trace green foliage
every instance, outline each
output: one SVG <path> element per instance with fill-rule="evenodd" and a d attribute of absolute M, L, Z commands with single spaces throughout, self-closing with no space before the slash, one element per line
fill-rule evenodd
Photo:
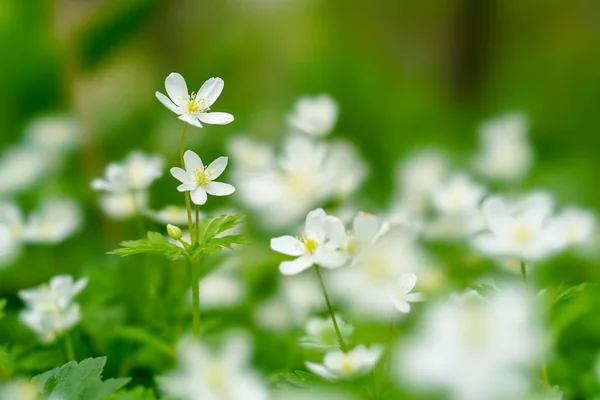
<path fill-rule="evenodd" d="M 152 390 L 145 388 L 141 386 L 136 387 L 131 389 L 122 389 L 106 398 L 108 400 L 156 400 L 157 398 Z"/>
<path fill-rule="evenodd" d="M 185 255 L 189 256 L 193 259 L 205 255 L 214 255 L 224 248 L 230 248 L 234 244 L 245 244 L 247 242 L 243 235 L 238 234 L 224 235 L 224 233 L 237 226 L 241 221 L 241 216 L 235 215 L 222 215 L 217 217 L 212 217 L 206 218 L 200 222 L 199 230 L 200 234 L 197 242 L 193 244 L 183 241 L 185 248 L 182 248 L 168 241 L 162 234 L 155 232 L 148 232 L 147 239 L 125 241 L 121 243 L 121 248 L 115 250 L 109 253 L 124 256 L 145 253 L 155 253 L 162 254 L 171 259 L 175 260 Z"/>
<path fill-rule="evenodd" d="M 0 318 L 4 317 L 5 313 L 4 315 L 3 310 L 6 304 L 6 300 L 4 299 L 0 299 Z"/>
<path fill-rule="evenodd" d="M 37 386 L 39 391 L 46 397 L 51 398 L 58 398 L 66 400 L 98 400 L 103 399 L 117 391 L 129 382 L 130 378 L 113 378 L 103 381 L 101 377 L 106 361 L 106 357 L 99 357 L 97 358 L 88 358 L 79 363 L 72 361 L 58 368 L 53 369 L 37 376 L 32 379 L 32 383 Z"/>
<path fill-rule="evenodd" d="M 280 374 L 277 378 L 278 382 L 277 381 L 276 385 L 281 388 L 290 387 L 305 388 L 313 387 L 318 384 L 322 384 L 324 382 L 322 379 L 311 373 L 299 370 L 296 370 L 292 372 L 284 372 Z"/>

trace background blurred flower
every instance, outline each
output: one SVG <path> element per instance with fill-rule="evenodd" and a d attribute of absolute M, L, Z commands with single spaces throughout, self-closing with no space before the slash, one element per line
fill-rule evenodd
<path fill-rule="evenodd" d="M 339 350 L 327 353 L 323 359 L 323 364 L 318 364 L 310 362 L 306 362 L 307 368 L 317 375 L 325 379 L 334 381 L 341 379 L 349 379 L 364 375 L 370 372 L 378 361 L 383 351 L 382 345 L 373 345 L 369 348 L 363 345 L 360 345 L 345 353 Z"/>
<path fill-rule="evenodd" d="M 319 95 L 312 97 L 302 97 L 298 99 L 295 105 L 294 112 L 288 116 L 288 121 L 293 130 L 317 137 L 327 135 L 332 131 L 337 119 L 338 111 L 337 103 L 328 95 Z"/>

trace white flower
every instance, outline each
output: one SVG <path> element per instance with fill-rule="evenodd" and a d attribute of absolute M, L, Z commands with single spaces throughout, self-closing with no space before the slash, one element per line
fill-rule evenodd
<path fill-rule="evenodd" d="M 469 292 L 462 296 L 442 300 L 428 308 L 422 325 L 407 342 L 403 342 L 393 358 L 396 362 L 395 375 L 397 383 L 405 387 L 407 382 L 413 388 L 437 393 L 440 389 L 448 391 L 449 398 L 459 400 L 491 400 L 524 399 L 529 391 L 528 370 L 532 372 L 538 370 L 543 339 L 535 310 L 535 297 L 520 286 L 505 288 L 501 291 L 492 293 L 490 299 L 485 299 L 474 292 Z"/>
<path fill-rule="evenodd" d="M 300 344 L 304 347 L 317 349 L 326 351 L 338 349 L 339 345 L 335 329 L 332 321 L 330 317 L 324 318 L 312 318 L 307 321 L 305 328 L 307 335 L 299 339 Z M 347 323 L 338 315 L 336 315 L 336 321 L 337 323 L 345 343 L 350 343 L 352 334 L 354 330 L 353 326 Z"/>
<path fill-rule="evenodd" d="M 335 141 L 330 144 L 329 151 L 324 163 L 323 170 L 327 177 L 333 195 L 343 200 L 345 199 L 357 190 L 367 177 L 368 171 L 367 165 L 361 158 L 354 146 L 347 142 L 343 141 Z"/>
<path fill-rule="evenodd" d="M 29 380 L 22 379 L 11 382 L 0 383 L 0 399 L 13 400 L 41 400 L 42 398 L 41 392 L 36 385 L 32 383 Z"/>
<path fill-rule="evenodd" d="M 234 119 L 233 115 L 223 112 L 213 112 L 209 113 L 210 108 L 220 95 L 225 84 L 221 78 L 211 78 L 204 83 L 197 93 L 193 92 L 189 94 L 185 80 L 179 73 L 172 73 L 165 79 L 165 86 L 168 97 L 159 92 L 156 92 L 157 99 L 170 110 L 177 114 L 179 119 L 189 124 L 202 128 L 202 123 L 222 125 L 231 123 Z"/>
<path fill-rule="evenodd" d="M 473 163 L 476 170 L 487 178 L 505 181 L 513 181 L 521 179 L 531 167 L 533 159 L 532 149 L 527 139 L 528 122 L 526 116 L 518 113 L 511 113 L 487 122 L 482 125 L 479 132 L 481 145 L 479 152 L 475 155 Z"/>
<path fill-rule="evenodd" d="M 163 224 L 184 225 L 188 223 L 187 215 L 187 211 L 185 207 L 176 206 L 174 205 L 168 205 L 157 211 L 146 211 L 146 215 L 158 222 Z"/>
<path fill-rule="evenodd" d="M 26 127 L 24 135 L 28 144 L 46 153 L 50 153 L 54 156 L 60 156 L 76 147 L 81 142 L 82 138 L 80 126 L 72 117 L 65 115 L 51 115 L 35 119 Z"/>
<path fill-rule="evenodd" d="M 271 248 L 275 251 L 286 255 L 299 257 L 294 260 L 282 262 L 279 267 L 281 273 L 285 275 L 295 275 L 307 269 L 315 264 L 327 268 L 337 268 L 343 266 L 348 259 L 347 255 L 339 249 L 341 242 L 345 236 L 345 231 L 342 223 L 337 218 L 328 216 L 321 208 L 307 213 L 304 232 L 299 239 L 289 235 L 271 239 Z"/>
<path fill-rule="evenodd" d="M 81 318 L 81 314 L 79 305 L 73 302 L 73 298 L 83 290 L 88 282 L 88 278 L 82 278 L 75 282 L 72 276 L 66 275 L 59 275 L 52 278 L 48 285 L 45 284 L 34 289 L 23 290 L 19 292 L 19 297 L 26 303 L 26 309 L 20 312 L 19 318 L 22 322 L 39 335 L 40 339 L 45 342 L 51 342 L 59 335 L 77 324 Z"/>
<path fill-rule="evenodd" d="M 312 136 L 319 137 L 328 135 L 332 130 L 336 122 L 338 114 L 338 108 L 337 104 L 332 98 L 327 95 L 320 95 L 312 97 L 302 97 L 296 102 L 294 112 L 288 117 L 288 121 L 294 129 Z"/>
<path fill-rule="evenodd" d="M 551 221 L 552 199 L 548 196 L 541 193 L 529 196 L 525 201 L 511 208 L 501 199 L 497 197 L 489 198 L 483 203 L 482 210 L 488 226 L 489 231 L 475 236 L 474 241 L 474 246 L 482 252 L 491 256 L 504 256 L 517 257 L 522 260 L 529 261 L 536 261 L 549 256 L 562 247 L 564 238 L 560 231 Z"/>
<path fill-rule="evenodd" d="M 106 193 L 99 198 L 100 207 L 105 214 L 112 218 L 117 220 L 130 218 L 145 210 L 148 202 L 148 195 L 146 191 L 138 191 L 134 193 L 130 192 L 116 193 Z"/>
<path fill-rule="evenodd" d="M 40 207 L 30 215 L 25 226 L 23 235 L 25 241 L 33 243 L 57 243 L 61 242 L 80 228 L 83 217 L 79 204 L 69 199 L 49 198 L 44 200 Z"/>
<path fill-rule="evenodd" d="M 482 185 L 475 184 L 466 174 L 454 174 L 445 182 L 433 190 L 431 197 L 433 203 L 438 212 L 443 214 L 460 215 L 476 212 L 480 202 L 486 192 Z"/>
<path fill-rule="evenodd" d="M 21 210 L 15 203 L 9 202 L 0 202 L 0 267 L 11 263 L 19 254 L 22 248 L 24 225 L 23 216 Z"/>
<path fill-rule="evenodd" d="M 250 343 L 244 335 L 229 337 L 223 348 L 218 354 L 214 353 L 210 347 L 189 337 L 182 339 L 178 345 L 177 352 L 178 368 L 170 374 L 159 378 L 159 386 L 167 395 L 185 400 L 230 400 L 234 399 L 255 400 L 267 400 L 269 396 L 267 387 L 252 369 L 249 363 L 250 353 Z"/>
<path fill-rule="evenodd" d="M 208 166 L 204 166 L 199 156 L 191 150 L 187 150 L 184 155 L 184 164 L 185 170 L 178 167 L 171 168 L 170 173 L 181 182 L 177 189 L 179 192 L 190 191 L 191 199 L 196 205 L 202 205 L 206 203 L 208 194 L 215 196 L 226 196 L 231 194 L 236 190 L 231 184 L 213 181 L 220 176 L 227 166 L 228 157 L 219 157 Z"/>
<path fill-rule="evenodd" d="M 207 309 L 230 308 L 239 305 L 243 300 L 246 294 L 246 289 L 241 280 L 228 274 L 219 272 L 212 273 L 204 277 L 200 282 L 200 302 L 202 309 Z"/>
<path fill-rule="evenodd" d="M 259 142 L 245 136 L 237 136 L 230 139 L 228 143 L 228 149 L 236 161 L 237 166 L 241 171 L 246 173 L 250 171 L 254 172 L 272 168 L 275 163 L 275 155 L 272 147 L 264 143 Z"/>
<path fill-rule="evenodd" d="M 19 242 L 12 234 L 9 228 L 5 226 L 0 224 L 0 268 L 11 263 L 18 255 L 20 251 L 21 247 Z"/>
<path fill-rule="evenodd" d="M 10 148 L 6 150 L 0 159 L 0 197 L 4 194 L 12 194 L 19 193 L 32 187 L 45 177 L 53 172 L 52 163 L 46 154 L 38 149 L 31 146 L 21 146 Z"/>
<path fill-rule="evenodd" d="M 566 208 L 553 219 L 552 223 L 555 224 L 556 229 L 560 230 L 564 236 L 564 244 L 567 246 L 587 244 L 591 239 L 596 227 L 596 220 L 595 216 L 592 212 L 573 206 Z"/>
<path fill-rule="evenodd" d="M 411 308 L 410 303 L 417 302 L 422 300 L 422 295 L 419 293 L 411 293 L 415 286 L 417 281 L 417 276 L 412 273 L 402 274 L 398 281 L 397 281 L 394 293 L 392 295 L 392 301 L 399 312 L 404 313 L 410 312 Z"/>
<path fill-rule="evenodd" d="M 105 179 L 98 178 L 93 180 L 91 185 L 93 189 L 103 191 L 114 193 L 121 193 L 131 191 L 140 191 L 148 188 L 151 183 L 162 176 L 164 167 L 164 159 L 159 155 L 148 155 L 140 151 L 135 151 L 130 153 L 122 163 L 112 163 L 107 166 L 105 172 Z"/>
<path fill-rule="evenodd" d="M 341 379 L 348 379 L 364 375 L 372 371 L 379 359 L 383 351 L 382 345 L 374 345 L 368 348 L 363 345 L 360 345 L 345 353 L 340 350 L 327 353 L 323 359 L 323 364 L 318 364 L 310 362 L 306 362 L 307 368 L 315 374 L 325 379 L 333 381 Z"/>

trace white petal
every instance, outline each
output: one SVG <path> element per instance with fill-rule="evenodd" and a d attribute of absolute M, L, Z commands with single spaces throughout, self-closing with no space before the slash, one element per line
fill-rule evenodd
<path fill-rule="evenodd" d="M 482 210 L 489 228 L 491 231 L 501 235 L 505 234 L 508 230 L 509 223 L 512 218 L 508 208 L 504 202 L 500 198 L 492 197 L 485 201 L 482 206 Z"/>
<path fill-rule="evenodd" d="M 295 275 L 305 270 L 313 265 L 312 258 L 305 256 L 301 256 L 294 260 L 290 261 L 285 261 L 280 264 L 279 268 L 280 272 L 284 275 Z"/>
<path fill-rule="evenodd" d="M 168 97 L 163 94 L 159 92 L 156 92 L 155 94 L 158 100 L 171 111 L 179 115 L 183 113 L 183 111 L 180 106 L 177 105 L 172 102 Z"/>
<path fill-rule="evenodd" d="M 299 256 L 304 253 L 303 244 L 296 238 L 292 236 L 287 235 L 271 239 L 270 245 L 272 250 L 286 255 L 293 256 Z"/>
<path fill-rule="evenodd" d="M 408 274 L 404 274 L 398 279 L 397 284 L 398 289 L 402 292 L 402 293 L 407 294 L 415 287 L 417 280 L 417 276 L 413 273 L 406 273 Z"/>
<path fill-rule="evenodd" d="M 211 171 L 211 176 L 209 177 L 213 180 L 217 178 L 222 174 L 226 167 L 228 162 L 228 157 L 219 157 L 210 164 L 207 169 Z"/>
<path fill-rule="evenodd" d="M 327 220 L 326 233 L 327 237 L 337 246 L 340 246 L 346 238 L 347 236 L 344 225 L 338 218 L 331 216 L 327 216 Z"/>
<path fill-rule="evenodd" d="M 494 235 L 490 233 L 482 233 L 474 237 L 473 241 L 473 245 L 480 251 L 486 254 L 494 256 L 511 255 L 512 246 L 504 238 Z"/>
<path fill-rule="evenodd" d="M 393 303 L 397 310 L 402 313 L 409 313 L 411 308 L 410 304 L 407 301 L 399 299 L 394 299 Z"/>
<path fill-rule="evenodd" d="M 184 183 L 188 183 L 192 181 L 191 177 L 189 173 L 183 169 L 179 167 L 174 167 L 170 169 L 170 171 L 171 175 L 181 182 Z"/>
<path fill-rule="evenodd" d="M 226 196 L 231 194 L 236 191 L 234 186 L 226 183 L 220 182 L 209 182 L 205 187 L 206 192 L 214 196 Z"/>
<path fill-rule="evenodd" d="M 520 217 L 534 225 L 538 226 L 551 214 L 552 208 L 552 198 L 548 195 L 544 193 L 536 193 L 536 194 L 529 196 L 522 205 L 518 213 Z"/>
<path fill-rule="evenodd" d="M 315 262 L 321 266 L 327 268 L 337 268 L 345 265 L 349 257 L 344 251 L 334 250 L 325 246 L 319 246 L 314 254 Z"/>
<path fill-rule="evenodd" d="M 367 213 L 363 212 L 359 212 L 357 216 L 353 219 L 353 226 L 354 234 L 359 243 L 367 245 L 372 244 L 376 238 L 379 231 L 379 220 L 374 215 Z"/>
<path fill-rule="evenodd" d="M 230 123 L 234 121 L 233 115 L 228 113 L 222 112 L 213 112 L 211 113 L 203 113 L 197 114 L 198 119 L 202 122 L 208 124 L 221 125 L 225 125 Z"/>
<path fill-rule="evenodd" d="M 190 173 L 194 173 L 197 169 L 201 169 L 204 167 L 201 158 L 194 152 L 190 150 L 187 150 L 184 154 L 184 163 L 186 171 Z"/>
<path fill-rule="evenodd" d="M 197 188 L 198 186 L 198 184 L 194 182 L 190 182 L 188 183 L 183 183 L 177 187 L 178 192 L 191 191 Z"/>
<path fill-rule="evenodd" d="M 306 367 L 312 372 L 316 375 L 328 380 L 332 381 L 337 380 L 336 376 L 334 375 L 326 369 L 323 365 L 310 362 L 305 362 Z"/>
<path fill-rule="evenodd" d="M 191 125 L 195 126 L 202 129 L 202 125 L 195 115 L 189 114 L 190 113 L 185 113 L 181 115 L 177 118 Z"/>
<path fill-rule="evenodd" d="M 206 203 L 207 199 L 207 194 L 204 188 L 202 187 L 198 187 L 195 189 L 190 193 L 192 202 L 197 205 L 202 205 Z"/>
<path fill-rule="evenodd" d="M 173 102 L 177 105 L 182 106 L 184 101 L 189 98 L 189 94 L 186 83 L 184 79 L 180 74 L 176 73 L 172 73 L 165 79 L 165 86 L 167 93 Z"/>
<path fill-rule="evenodd" d="M 305 231 L 308 236 L 312 238 L 321 238 L 321 239 L 325 237 L 325 233 L 327 221 L 326 218 L 326 214 L 324 210 L 319 208 L 308 213 L 305 223 Z"/>
<path fill-rule="evenodd" d="M 206 107 L 210 107 L 217 99 L 220 95 L 224 87 L 224 81 L 220 78 L 214 77 L 207 80 L 201 87 L 198 92 L 197 97 L 204 99 L 204 103 Z"/>

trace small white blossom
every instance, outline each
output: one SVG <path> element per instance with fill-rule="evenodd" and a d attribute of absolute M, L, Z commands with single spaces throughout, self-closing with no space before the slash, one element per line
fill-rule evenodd
<path fill-rule="evenodd" d="M 134 193 L 130 192 L 116 193 L 107 193 L 102 195 L 99 199 L 100 207 L 105 214 L 111 218 L 118 220 L 130 218 L 145 210 L 148 203 L 148 195 L 146 191 L 139 191 Z"/>
<path fill-rule="evenodd" d="M 151 183 L 162 176 L 164 167 L 164 159 L 159 155 L 148 155 L 140 151 L 135 151 L 130 153 L 122 163 L 111 163 L 106 168 L 104 179 L 100 178 L 92 180 L 92 189 L 114 193 L 121 193 L 131 191 L 140 191 L 148 188 Z"/>
<path fill-rule="evenodd" d="M 479 132 L 481 146 L 474 158 L 474 166 L 477 171 L 487 178 L 503 181 L 513 181 L 521 179 L 528 171 L 532 165 L 533 157 L 532 150 L 527 138 L 528 121 L 524 115 L 517 113 L 502 116 L 487 122 L 482 125 Z"/>
<path fill-rule="evenodd" d="M 157 99 L 170 110 L 177 114 L 179 119 L 196 127 L 203 128 L 201 123 L 222 125 L 231 123 L 234 119 L 233 115 L 223 112 L 208 112 L 213 104 L 218 98 L 222 92 L 224 85 L 224 81 L 220 78 L 211 78 L 204 83 L 197 93 L 193 92 L 189 94 L 187 85 L 183 77 L 177 73 L 172 73 L 165 79 L 165 88 L 169 97 L 159 92 L 156 92 Z"/>
<path fill-rule="evenodd" d="M 28 144 L 35 148 L 39 149 L 54 156 L 61 156 L 78 146 L 82 141 L 81 129 L 76 120 L 67 115 L 52 115 L 34 119 L 25 129 L 25 137 Z"/>
<path fill-rule="evenodd" d="M 381 356 L 384 347 L 380 345 L 372 345 L 369 349 L 362 344 L 345 353 L 340 350 L 327 353 L 323 359 L 323 364 L 318 364 L 310 362 L 306 362 L 307 368 L 315 374 L 325 379 L 332 381 L 343 379 L 349 379 L 365 375 L 372 371 Z"/>
<path fill-rule="evenodd" d="M 482 209 L 489 231 L 476 235 L 474 239 L 474 246 L 482 252 L 491 256 L 517 257 L 522 260 L 531 261 L 539 260 L 551 255 L 563 246 L 563 236 L 557 226 L 551 223 L 552 199 L 544 193 L 532 195 L 515 206 L 511 207 L 498 197 L 489 198 L 483 204 Z"/>
<path fill-rule="evenodd" d="M 477 211 L 479 204 L 485 193 L 484 187 L 475 183 L 465 174 L 455 174 L 438 187 L 433 190 L 431 197 L 433 203 L 438 212 L 443 214 L 460 215 L 472 213 Z"/>
<path fill-rule="evenodd" d="M 345 234 L 343 224 L 336 218 L 328 216 L 321 208 L 308 213 L 306 218 L 304 231 L 300 238 L 289 236 L 282 236 L 271 240 L 271 248 L 280 253 L 291 256 L 297 256 L 295 260 L 282 262 L 279 267 L 281 273 L 285 275 L 295 275 L 307 269 L 315 264 L 327 268 L 337 268 L 343 266 L 348 259 L 347 255 L 339 249 Z"/>
<path fill-rule="evenodd" d="M 168 205 L 157 211 L 146 211 L 146 215 L 158 222 L 163 224 L 184 225 L 188 223 L 187 215 L 187 211 L 185 207 L 183 207 L 172 205 Z"/>
<path fill-rule="evenodd" d="M 392 295 L 392 301 L 399 312 L 404 313 L 410 312 L 411 308 L 410 303 L 421 301 L 422 297 L 421 293 L 411 293 L 415 286 L 417 281 L 417 275 L 411 273 L 401 275 L 396 284 L 395 289 Z"/>
<path fill-rule="evenodd" d="M 24 225 L 23 215 L 20 208 L 15 203 L 9 202 L 0 202 L 0 267 L 11 263 L 19 254 L 22 248 Z"/>
<path fill-rule="evenodd" d="M 73 298 L 83 290 L 88 283 L 88 279 L 84 277 L 75 282 L 72 276 L 66 275 L 59 275 L 52 278 L 49 283 L 33 289 L 19 291 L 19 297 L 26 303 L 26 309 L 22 311 L 19 316 L 20 320 L 38 335 L 43 342 L 53 342 L 58 335 L 68 330 L 78 323 L 81 318 L 80 304 L 73 302 Z"/>
<path fill-rule="evenodd" d="M 229 140 L 228 145 L 228 149 L 236 161 L 237 167 L 243 172 L 254 172 L 272 168 L 275 164 L 275 155 L 272 147 L 264 143 L 259 142 L 245 136 L 236 136 Z"/>
<path fill-rule="evenodd" d="M 312 318 L 308 320 L 305 327 L 306 335 L 300 339 L 300 344 L 304 347 L 328 351 L 337 349 L 339 345 L 335 329 L 332 321 L 330 317 L 324 318 Z M 354 330 L 353 326 L 347 323 L 338 315 L 336 315 L 336 321 L 337 323 L 345 343 L 350 343 L 352 334 Z"/>
<path fill-rule="evenodd" d="M 210 309 L 229 308 L 237 306 L 243 301 L 246 294 L 246 289 L 241 280 L 229 274 L 217 272 L 205 276 L 200 282 L 200 302 L 202 309 Z"/>
<path fill-rule="evenodd" d="M 22 145 L 7 149 L 0 158 L 0 195 L 19 193 L 32 187 L 53 172 L 52 163 L 48 156 L 43 152 L 36 148 L 29 146 Z"/>
<path fill-rule="evenodd" d="M 338 107 L 336 102 L 328 95 L 319 95 L 312 97 L 302 97 L 296 102 L 294 112 L 288 117 L 288 121 L 292 128 L 298 131 L 317 137 L 322 137 L 328 135 L 332 130 L 336 122 L 338 114 Z"/>
<path fill-rule="evenodd" d="M 234 399 L 257 400 L 267 400 L 269 396 L 267 387 L 252 369 L 249 362 L 251 346 L 248 339 L 244 336 L 239 335 L 229 337 L 220 353 L 214 353 L 210 347 L 189 337 L 182 338 L 177 347 L 178 368 L 168 375 L 158 378 L 159 385 L 165 394 L 184 400 L 230 400 Z"/>
<path fill-rule="evenodd" d="M 564 244 L 567 246 L 572 246 L 588 244 L 591 240 L 596 228 L 596 217 L 592 212 L 573 206 L 566 208 L 551 221 L 557 229 L 563 233 L 564 237 Z"/>
<path fill-rule="evenodd" d="M 219 157 L 209 165 L 205 167 L 199 156 L 191 150 L 187 150 L 184 155 L 184 164 L 185 170 L 178 167 L 171 168 L 170 172 L 175 178 L 181 182 L 177 189 L 179 192 L 190 191 L 191 199 L 194 204 L 201 205 L 205 204 L 207 200 L 207 194 L 215 196 L 226 196 L 232 194 L 236 189 L 230 184 L 215 181 L 223 172 L 227 165 L 228 157 Z"/>
<path fill-rule="evenodd" d="M 82 223 L 83 215 L 79 204 L 70 199 L 48 198 L 41 205 L 37 210 L 30 214 L 24 229 L 24 240 L 31 243 L 57 243 L 61 242 L 78 230 Z"/>

